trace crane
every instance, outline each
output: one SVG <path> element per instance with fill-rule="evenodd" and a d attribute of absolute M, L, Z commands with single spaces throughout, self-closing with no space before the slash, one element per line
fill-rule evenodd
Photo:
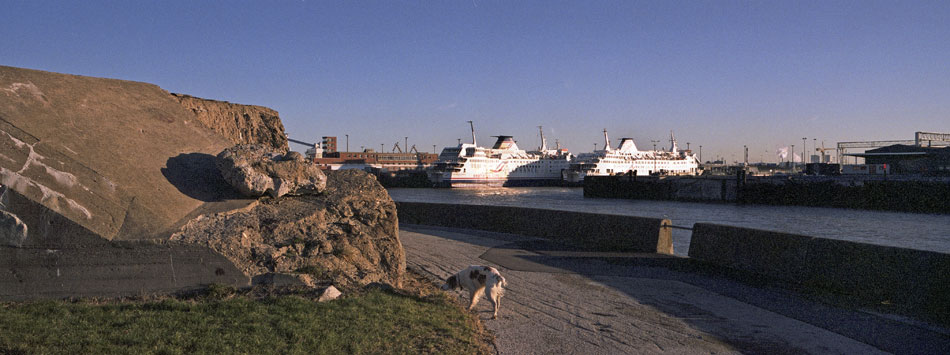
<path fill-rule="evenodd" d="M 825 151 L 837 151 L 837 148 L 826 148 L 824 147 L 824 143 L 822 140 L 822 146 L 820 147 L 816 147 L 815 150 L 816 152 L 820 152 L 821 158 L 820 162 L 825 162 L 826 158 L 825 157 L 829 155 L 825 153 L 827 152 Z"/>

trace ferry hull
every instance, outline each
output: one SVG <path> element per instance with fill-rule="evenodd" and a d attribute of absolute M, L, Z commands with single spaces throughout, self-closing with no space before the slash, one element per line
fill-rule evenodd
<path fill-rule="evenodd" d="M 433 182 L 434 187 L 455 188 L 478 187 L 536 187 L 559 186 L 564 186 L 562 179 L 452 179 Z"/>

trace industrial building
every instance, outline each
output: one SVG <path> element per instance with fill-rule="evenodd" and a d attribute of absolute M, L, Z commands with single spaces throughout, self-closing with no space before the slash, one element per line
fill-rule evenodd
<path fill-rule="evenodd" d="M 869 150 L 863 153 L 853 153 L 847 155 L 866 159 L 865 163 L 869 165 L 886 165 L 890 174 L 933 176 L 950 176 L 950 147 L 933 147 L 895 144 L 890 146 Z"/>

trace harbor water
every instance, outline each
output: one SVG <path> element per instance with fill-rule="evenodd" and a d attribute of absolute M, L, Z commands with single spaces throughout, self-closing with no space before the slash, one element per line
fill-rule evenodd
<path fill-rule="evenodd" d="M 950 253 L 950 215 L 921 214 L 810 207 L 719 204 L 663 201 L 585 198 L 581 188 L 540 187 L 511 188 L 497 188 L 449 189 L 390 189 L 389 193 L 395 201 L 508 206 L 649 217 L 670 219 L 674 226 L 692 227 L 694 223 L 702 222 L 759 229 L 873 244 Z M 678 255 L 687 255 L 691 232 L 687 230 L 673 229 L 674 252 Z"/>

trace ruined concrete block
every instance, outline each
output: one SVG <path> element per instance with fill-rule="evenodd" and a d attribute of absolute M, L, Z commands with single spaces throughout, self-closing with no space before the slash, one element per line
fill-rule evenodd
<path fill-rule="evenodd" d="M 16 247 L 20 247 L 26 239 L 28 235 L 28 230 L 27 225 L 22 222 L 17 216 L 9 212 L 0 210 L 0 245 Z"/>
<path fill-rule="evenodd" d="M 318 302 L 324 302 L 333 300 L 337 298 L 343 294 L 335 287 L 331 285 L 325 289 L 321 295 L 318 299 Z"/>
<path fill-rule="evenodd" d="M 304 161 L 299 153 L 292 152 L 284 154 L 264 145 L 253 144 L 235 146 L 225 150 L 218 155 L 216 164 L 223 178 L 236 189 L 246 196 L 257 197 L 267 194 L 273 197 L 288 195 L 318 194 L 326 189 L 326 176 L 317 166 Z"/>

